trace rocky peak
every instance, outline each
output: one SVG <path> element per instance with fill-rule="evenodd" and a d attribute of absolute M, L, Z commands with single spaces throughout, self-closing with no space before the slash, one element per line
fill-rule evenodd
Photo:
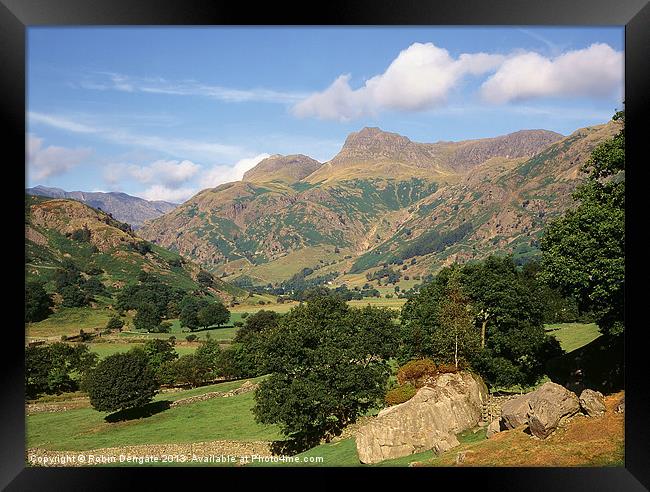
<path fill-rule="evenodd" d="M 403 151 L 411 142 L 408 138 L 395 133 L 386 132 L 376 127 L 366 127 L 358 132 L 353 132 L 348 136 L 342 149 L 341 154 L 364 156 L 385 156 Z"/>
<path fill-rule="evenodd" d="M 275 154 L 261 161 L 254 167 L 244 174 L 242 181 L 249 182 L 258 182 L 281 181 L 291 183 L 298 181 L 309 175 L 321 166 L 320 162 L 305 155 L 299 154 L 283 156 L 279 154 Z"/>

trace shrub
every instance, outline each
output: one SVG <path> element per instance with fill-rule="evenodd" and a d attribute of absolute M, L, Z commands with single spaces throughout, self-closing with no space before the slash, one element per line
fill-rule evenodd
<path fill-rule="evenodd" d="M 195 341 L 197 339 L 197 335 L 193 334 L 191 334 L 186 336 L 186 340 L 189 342 Z"/>
<path fill-rule="evenodd" d="M 118 316 L 114 316 L 109 319 L 106 326 L 106 329 L 111 330 L 121 330 L 124 325 L 124 321 Z"/>
<path fill-rule="evenodd" d="M 197 386 L 211 379 L 212 371 L 208 363 L 203 357 L 199 357 L 193 354 L 186 354 L 175 360 L 168 363 L 163 372 L 166 376 L 171 375 L 176 384 L 188 384 L 191 386 Z"/>
<path fill-rule="evenodd" d="M 385 400 L 386 404 L 390 406 L 406 402 L 410 399 L 415 395 L 417 391 L 415 386 L 410 383 L 406 383 L 392 389 L 387 392 L 385 396 Z"/>
<path fill-rule="evenodd" d="M 397 375 L 398 382 L 402 385 L 408 382 L 419 388 L 422 386 L 427 378 L 435 376 L 438 372 L 436 365 L 431 359 L 416 359 L 408 362 L 399 369 Z"/>
<path fill-rule="evenodd" d="M 244 319 L 248 317 L 249 315 L 249 313 L 247 312 L 245 312 L 241 314 L 241 318 Z"/>
<path fill-rule="evenodd" d="M 245 324 L 241 321 L 235 321 L 234 323 L 233 321 L 233 326 L 237 327 L 241 327 Z"/>
<path fill-rule="evenodd" d="M 455 364 L 447 363 L 443 363 L 438 365 L 438 372 L 442 374 L 443 373 L 455 373 L 458 371 L 456 368 Z M 464 366 L 464 361 L 460 360 L 459 361 L 459 368 L 457 369 L 462 369 Z"/>

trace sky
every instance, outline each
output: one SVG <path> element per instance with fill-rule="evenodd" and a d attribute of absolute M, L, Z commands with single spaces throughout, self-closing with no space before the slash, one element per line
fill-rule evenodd
<path fill-rule="evenodd" d="M 350 133 L 368 126 L 404 135 L 416 142 L 454 141 L 498 136 L 523 129 L 548 129 L 567 135 L 579 128 L 607 122 L 624 103 L 624 27 L 428 27 L 305 28 L 283 27 L 159 27 L 105 28 L 27 27 L 26 186 L 54 186 L 70 191 L 120 191 L 147 199 L 180 203 L 203 189 L 241 179 L 244 172 L 269 155 L 305 154 L 324 163 L 336 155 Z"/>

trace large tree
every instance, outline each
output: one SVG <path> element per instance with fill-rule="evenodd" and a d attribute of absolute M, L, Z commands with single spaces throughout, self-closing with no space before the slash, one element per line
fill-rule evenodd
<path fill-rule="evenodd" d="M 572 296 L 577 300 L 581 311 L 593 311 L 600 330 L 605 334 L 621 334 L 624 329 L 623 304 L 624 298 L 625 234 L 625 134 L 623 126 L 618 134 L 597 146 L 583 169 L 588 175 L 585 183 L 577 188 L 573 198 L 579 203 L 577 207 L 566 212 L 564 216 L 549 224 L 540 241 L 543 257 L 544 278 L 552 285 L 559 287 L 564 294 Z M 624 122 L 624 112 L 617 112 L 612 119 Z"/>
<path fill-rule="evenodd" d="M 84 387 L 90 398 L 91 405 L 98 411 L 114 412 L 131 408 L 140 407 L 150 402 L 153 397 L 158 392 L 159 384 L 143 349 L 133 349 L 125 353 L 120 353 L 111 355 L 102 360 L 87 376 L 84 381 Z"/>
<path fill-rule="evenodd" d="M 209 303 L 202 307 L 197 312 L 197 320 L 200 326 L 207 328 L 207 327 L 217 325 L 222 325 L 226 323 L 230 320 L 230 313 L 226 307 L 219 301 Z"/>
<path fill-rule="evenodd" d="M 48 317 L 52 313 L 51 308 L 53 305 L 52 297 L 45 291 L 43 283 L 35 281 L 30 281 L 25 283 L 25 322 L 38 322 Z"/>
<path fill-rule="evenodd" d="M 282 318 L 278 326 L 265 332 L 265 370 L 273 374 L 262 382 L 256 393 L 253 411 L 258 423 L 279 424 L 282 433 L 288 437 L 295 450 L 308 448 L 318 443 L 321 438 L 328 439 L 337 434 L 348 424 L 355 421 L 360 414 L 380 402 L 384 395 L 390 370 L 388 360 L 395 350 L 396 334 L 393 311 L 368 307 L 361 310 L 348 307 L 344 301 L 331 296 L 314 298 L 294 308 Z"/>

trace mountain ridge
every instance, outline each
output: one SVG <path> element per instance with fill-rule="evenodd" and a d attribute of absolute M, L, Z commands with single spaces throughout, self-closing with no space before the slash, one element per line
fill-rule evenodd
<path fill-rule="evenodd" d="M 55 198 L 73 199 L 89 205 L 94 208 L 98 208 L 112 215 L 119 221 L 128 223 L 136 228 L 141 227 L 146 220 L 154 219 L 170 211 L 179 204 L 163 201 L 151 201 L 122 192 L 95 192 L 73 191 L 69 192 L 59 188 L 38 185 L 25 190 L 27 194 Z"/>

